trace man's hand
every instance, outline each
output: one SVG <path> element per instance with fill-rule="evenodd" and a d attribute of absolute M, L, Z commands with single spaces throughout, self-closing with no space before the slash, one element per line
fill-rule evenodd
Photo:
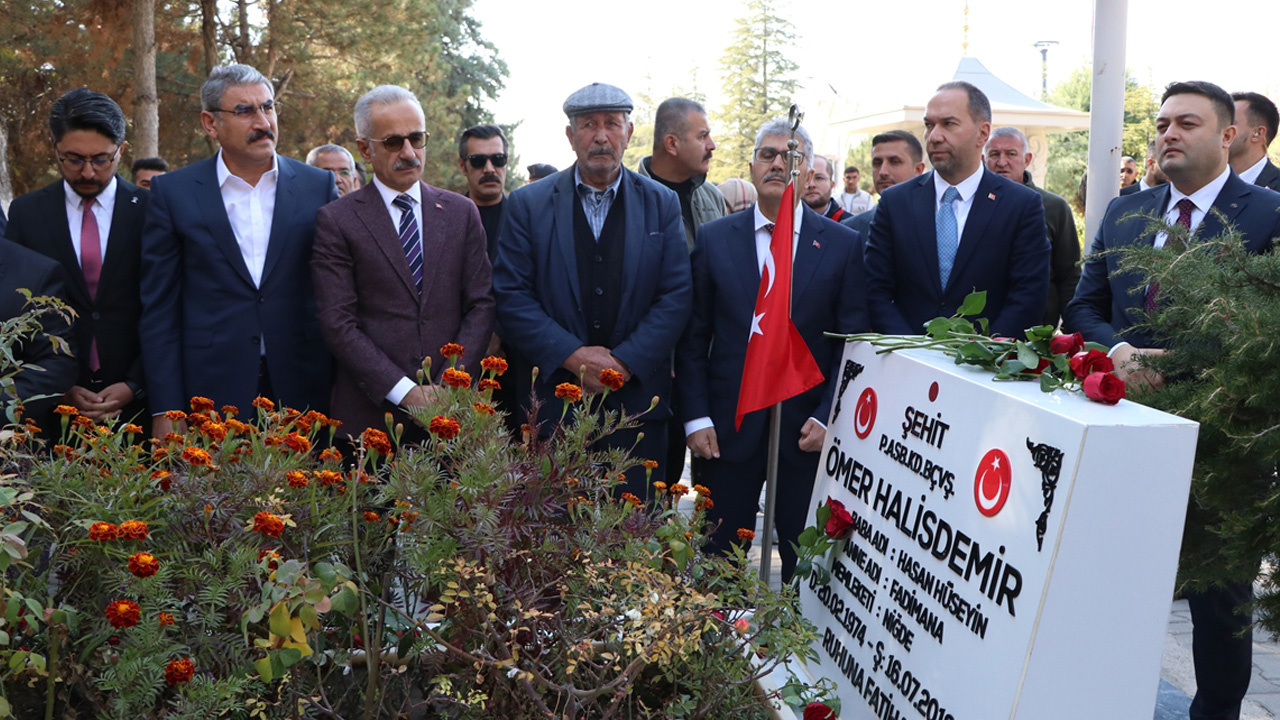
<path fill-rule="evenodd" d="M 401 399 L 400 406 L 406 410 L 424 407 L 428 401 L 432 400 L 439 391 L 438 386 L 415 386 Z"/>
<path fill-rule="evenodd" d="M 824 444 L 826 428 L 811 417 L 802 425 L 798 446 L 801 451 L 808 452 L 819 452 Z"/>
<path fill-rule="evenodd" d="M 714 427 L 708 427 L 696 431 L 686 438 L 686 444 L 695 455 L 705 458 L 720 458 L 717 437 Z"/>
<path fill-rule="evenodd" d="M 171 421 L 163 414 L 153 416 L 152 429 L 152 436 L 157 439 L 163 439 L 167 433 L 176 433 L 181 435 L 185 435 L 187 428 L 186 422 L 182 421 L 177 423 Z"/>
<path fill-rule="evenodd" d="M 600 382 L 600 373 L 603 369 L 610 368 L 619 372 L 623 375 L 624 381 L 629 381 L 631 377 L 630 371 L 615 357 L 611 353 L 609 349 L 601 346 L 582 346 L 572 353 L 562 366 L 576 376 L 582 371 L 582 382 L 584 389 L 587 393 L 601 393 L 606 389 Z"/>
<path fill-rule="evenodd" d="M 83 416 L 95 421 L 100 421 L 116 414 L 133 399 L 133 393 L 125 382 L 119 382 L 108 386 L 97 394 L 81 386 L 73 386 L 64 396 L 64 400 L 78 409 Z"/>
<path fill-rule="evenodd" d="M 1111 358 L 1115 367 L 1115 375 L 1121 380 L 1125 382 L 1128 389 L 1136 395 L 1152 390 L 1157 390 L 1163 388 L 1163 378 L 1161 374 L 1141 364 L 1144 358 L 1161 356 L 1165 355 L 1165 350 L 1153 348 L 1136 348 L 1129 345 L 1123 345 L 1112 354 Z"/>

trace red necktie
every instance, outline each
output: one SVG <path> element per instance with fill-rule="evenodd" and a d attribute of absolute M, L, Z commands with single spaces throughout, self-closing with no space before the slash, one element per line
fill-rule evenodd
<path fill-rule="evenodd" d="M 1182 198 L 1175 206 L 1179 212 L 1176 223 L 1190 231 L 1191 227 L 1191 214 L 1195 207 L 1194 203 L 1188 198 Z M 1144 308 L 1148 314 L 1155 312 L 1157 305 L 1157 297 L 1159 290 L 1159 283 L 1153 282 L 1148 285 L 1144 300 Z"/>
<path fill-rule="evenodd" d="M 90 198 L 82 201 L 81 250 L 81 266 L 86 285 L 91 299 L 96 297 L 102 266 L 102 255 L 98 224 L 92 209 L 96 199 Z M 100 367 L 95 338 L 91 343 L 89 354 L 89 366 L 92 371 L 97 371 Z"/>

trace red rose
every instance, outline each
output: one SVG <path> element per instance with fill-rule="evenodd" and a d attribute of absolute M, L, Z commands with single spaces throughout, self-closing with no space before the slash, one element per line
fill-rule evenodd
<path fill-rule="evenodd" d="M 845 508 L 842 503 L 829 497 L 827 501 L 831 514 L 824 528 L 826 535 L 830 538 L 836 540 L 842 539 L 848 535 L 854 525 L 851 515 Z"/>
<path fill-rule="evenodd" d="M 1109 405 L 1113 405 L 1125 397 L 1126 390 L 1125 383 L 1109 372 L 1093 372 L 1084 379 L 1083 384 L 1084 393 L 1089 399 Z"/>
<path fill-rule="evenodd" d="M 814 701 L 807 704 L 804 709 L 803 714 L 803 720 L 835 720 L 835 715 L 831 708 L 821 702 Z"/>
<path fill-rule="evenodd" d="M 1035 368 L 1026 368 L 1023 372 L 1036 375 L 1042 374 L 1043 371 L 1051 366 L 1052 362 L 1045 358 L 1040 358 L 1038 366 Z"/>
<path fill-rule="evenodd" d="M 1078 333 L 1060 334 L 1052 338 L 1050 342 L 1050 349 L 1053 354 L 1064 354 L 1072 356 L 1079 352 L 1083 349 L 1084 340 L 1082 334 Z"/>
<path fill-rule="evenodd" d="M 1102 351 L 1092 349 L 1085 352 L 1079 352 L 1073 355 L 1069 362 L 1070 368 L 1077 379 L 1083 380 L 1091 374 L 1099 372 L 1106 373 L 1111 373 L 1115 369 L 1112 360 Z"/>

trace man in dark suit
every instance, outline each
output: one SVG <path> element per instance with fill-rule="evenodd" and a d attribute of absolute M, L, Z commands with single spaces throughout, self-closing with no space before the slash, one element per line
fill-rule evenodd
<path fill-rule="evenodd" d="M 337 362 L 331 409 L 346 433 L 357 437 L 365 428 L 384 428 L 386 411 L 404 424 L 408 441 L 425 439 L 426 435 L 401 409 L 423 406 L 430 391 L 414 380 L 425 356 L 431 359 L 431 376 L 437 381 L 448 364 L 439 351 L 447 343 L 460 343 L 466 350 L 459 364 L 478 373 L 490 339 L 494 316 L 490 269 L 483 226 L 475 205 L 464 197 L 421 182 L 426 135 L 424 114 L 416 97 L 404 88 L 388 85 L 373 89 L 356 103 L 355 119 L 360 155 L 374 170 L 374 182 L 320 209 L 311 268 L 325 341 Z"/>
<path fill-rule="evenodd" d="M 1148 387 L 1162 387 L 1163 377 L 1136 361 L 1141 357 L 1163 353 L 1146 332 L 1132 326 L 1140 319 L 1139 310 L 1153 306 L 1158 286 L 1148 286 L 1145 292 L 1132 292 L 1143 280 L 1133 273 L 1116 275 L 1118 256 L 1098 253 L 1139 243 L 1164 244 L 1167 235 L 1150 224 L 1150 217 L 1163 217 L 1168 224 L 1181 224 L 1199 237 L 1210 238 L 1223 233 L 1223 223 L 1211 210 L 1219 212 L 1243 235 L 1247 247 L 1254 252 L 1265 252 L 1280 235 L 1280 194 L 1244 182 L 1228 166 L 1228 151 L 1236 134 L 1233 101 L 1220 87 L 1206 82 L 1173 83 L 1166 89 L 1157 118 L 1157 151 L 1160 165 L 1170 183 L 1112 201 L 1099 227 L 1073 299 L 1064 312 L 1064 331 L 1083 333 L 1085 340 L 1109 345 L 1117 374 L 1135 394 Z M 1193 656 L 1198 688 L 1189 713 L 1192 720 L 1224 720 L 1237 718 L 1251 677 L 1251 617 L 1236 612 L 1252 600 L 1252 576 L 1234 583 L 1187 595 L 1193 622 Z"/>
<path fill-rule="evenodd" d="M 143 397 L 144 380 L 138 331 L 141 313 L 140 286 L 140 238 L 149 194 L 116 174 L 124 146 L 125 116 L 117 104 L 106 95 L 81 88 L 66 93 L 54 103 L 48 120 L 61 180 L 15 199 L 7 238 L 61 263 L 68 299 L 77 316 L 74 323 L 79 369 L 77 379 L 62 401 L 97 421 L 115 415 L 132 422 L 145 408 Z"/>
<path fill-rule="evenodd" d="M 607 397 L 606 408 L 641 417 L 643 437 L 633 450 L 633 458 L 661 461 L 666 457 L 666 422 L 670 417 L 672 353 L 691 312 L 690 266 L 679 201 L 674 192 L 621 166 L 632 131 L 630 97 L 617 87 L 596 83 L 574 92 L 563 105 L 570 122 L 565 132 L 578 158 L 573 167 L 512 192 L 499 244 L 493 284 L 504 341 L 541 370 L 534 389 L 544 402 L 543 431 L 560 416 L 561 401 L 553 396 L 557 383 L 584 383 L 586 393 L 603 392 L 599 374 L 606 368 L 621 373 L 626 383 Z M 642 498 L 651 495 L 643 470 L 628 471 L 624 489 Z M 632 448 L 637 432 L 615 433 L 604 440 L 609 447 Z M 646 413 L 654 397 L 658 404 Z M 663 477 L 661 466 L 652 475 Z"/>
<path fill-rule="evenodd" d="M 207 396 L 218 405 L 235 404 L 244 414 L 255 396 L 265 396 L 298 409 L 327 410 L 332 368 L 320 331 L 309 268 L 317 209 L 337 197 L 333 174 L 275 154 L 276 112 L 271 82 L 245 64 L 216 67 L 201 89 L 202 127 L 222 147 L 217 156 L 155 178 L 142 239 L 142 348 L 155 434 L 169 430 L 163 411 L 187 408 L 191 396 Z"/>
<path fill-rule="evenodd" d="M 1274 140 L 1280 127 L 1280 115 L 1275 104 L 1266 96 L 1253 92 L 1237 92 L 1232 95 L 1235 108 L 1234 123 L 1237 129 L 1237 135 L 1230 148 L 1229 161 L 1234 172 L 1244 181 L 1273 190 L 1280 190 L 1280 169 L 1270 162 L 1267 152 L 1269 146 Z"/>
<path fill-rule="evenodd" d="M 52 428 L 48 418 L 53 408 L 76 382 L 77 362 L 69 351 L 74 347 L 66 323 L 50 313 L 41 317 L 42 331 L 14 347 L 14 358 L 21 366 L 13 379 L 13 394 L 0 390 L 0 416 L 7 420 L 3 413 L 14 400 L 23 402 L 24 416 L 35 420 L 48 430 Z M 7 321 L 27 311 L 27 299 L 17 291 L 26 288 L 33 297 L 42 296 L 53 297 L 66 301 L 61 268 L 57 262 L 7 240 L 0 240 L 0 321 Z M 50 334 L 58 336 L 69 345 L 59 351 L 50 338 Z M 29 400 L 37 396 L 49 396 L 38 400 Z M 13 367 L 6 367 L 1 372 L 8 373 Z"/>
<path fill-rule="evenodd" d="M 877 194 L 882 194 L 888 188 L 923 174 L 925 170 L 923 159 L 923 147 L 918 139 L 907 130 L 895 129 L 878 134 L 872 138 L 872 179 Z M 858 231 L 864 244 L 869 234 L 878 203 L 865 212 L 840 220 L 841 224 Z"/>
<path fill-rule="evenodd" d="M 711 549 L 722 552 L 735 541 L 738 528 L 754 528 L 757 501 L 767 473 L 769 410 L 748 413 L 735 430 L 735 415 L 760 282 L 775 219 L 780 213 L 795 212 L 794 207 L 779 207 L 788 179 L 785 160 L 791 126 L 783 119 L 766 124 L 758 134 L 750 170 L 759 200 L 754 209 L 715 221 L 700 228 L 693 255 L 694 311 L 677 351 L 677 385 L 690 450 L 706 459 L 701 477 L 715 501 L 708 518 L 721 523 L 709 542 Z M 826 220 L 803 203 L 796 218 L 792 283 L 792 320 L 825 376 L 826 381 L 782 404 L 776 516 L 784 582 L 791 576 L 797 561 L 792 545 L 806 525 L 809 502 L 830 409 L 843 342 L 824 337 L 823 332 L 854 333 L 868 330 L 862 260 L 858 233 Z M 805 186 L 813 147 L 802 127 L 797 131 L 802 159 L 796 186 Z"/>
<path fill-rule="evenodd" d="M 935 171 L 884 191 L 867 242 L 868 303 L 872 326 L 878 332 L 893 334 L 922 334 L 925 323 L 938 316 L 952 316 L 968 294 L 976 290 L 987 292 L 984 315 L 990 322 L 990 333 L 1020 338 L 1026 329 L 1042 322 L 1048 290 L 1050 249 L 1045 230 L 1043 204 L 1037 192 L 984 169 L 981 152 L 990 132 L 991 109 L 985 94 L 965 81 L 943 83 L 928 103 L 925 114 L 926 144 Z"/>

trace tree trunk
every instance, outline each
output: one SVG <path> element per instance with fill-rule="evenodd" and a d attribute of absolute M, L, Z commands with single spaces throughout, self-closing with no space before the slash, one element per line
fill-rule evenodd
<path fill-rule="evenodd" d="M 158 156 L 158 105 L 156 81 L 155 0 L 134 0 L 132 9 L 134 66 L 133 71 L 135 92 L 133 158 Z"/>
<path fill-rule="evenodd" d="M 202 37 L 204 53 L 204 68 L 206 78 L 218 64 L 217 35 L 218 24 L 216 0 L 201 0 L 202 28 Z"/>

